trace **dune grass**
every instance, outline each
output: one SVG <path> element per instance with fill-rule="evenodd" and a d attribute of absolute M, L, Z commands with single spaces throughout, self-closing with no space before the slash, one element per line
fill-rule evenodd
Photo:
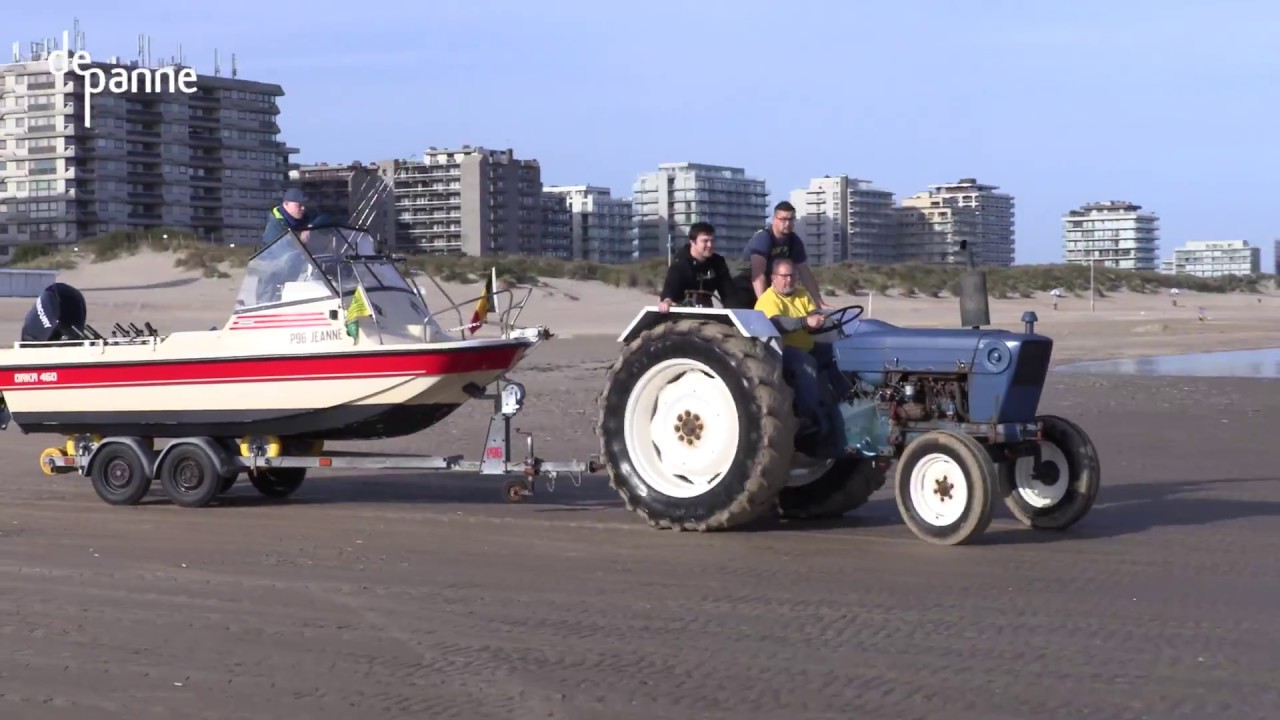
<path fill-rule="evenodd" d="M 100 263 L 146 251 L 174 253 L 174 268 L 201 271 L 206 278 L 226 278 L 226 268 L 243 268 L 256 248 L 250 246 L 234 248 L 207 242 L 181 229 L 157 228 L 147 232 L 113 232 L 82 242 L 77 249 L 57 250 L 45 244 L 23 244 L 15 250 L 11 268 L 71 269 L 83 262 Z M 430 273 L 444 282 L 480 283 L 494 267 L 502 284 L 540 285 L 546 280 L 560 279 L 587 280 L 656 294 L 660 290 L 666 270 L 665 258 L 615 265 L 537 257 L 513 256 L 481 257 L 454 255 L 428 256 L 420 255 L 407 258 L 410 270 Z M 933 297 L 957 295 L 964 267 L 915 264 L 871 265 L 844 263 L 814 268 L 824 294 L 846 293 Z M 1266 274 L 1207 278 L 1151 272 L 1095 268 L 1095 294 L 1100 297 L 1116 292 L 1153 293 L 1172 288 L 1209 293 L 1256 293 L 1275 288 L 1274 277 Z M 1027 298 L 1059 288 L 1066 294 L 1079 297 L 1089 292 L 1089 267 L 1079 265 L 1049 264 L 986 269 L 988 293 L 995 299 Z"/>
<path fill-rule="evenodd" d="M 597 281 L 611 285 L 655 293 L 660 290 L 666 270 L 665 258 L 622 265 L 523 257 L 417 256 L 407 261 L 412 268 L 430 272 L 446 282 L 480 282 L 493 266 L 502 281 L 536 285 L 542 280 L 559 278 Z M 894 294 L 905 296 L 957 296 L 965 267 L 915 264 L 867 265 L 844 263 L 814 268 L 823 293 Z M 1152 271 L 1132 271 L 1095 268 L 1095 293 L 1099 296 L 1123 290 L 1139 293 L 1159 292 L 1170 288 L 1213 293 L 1245 292 L 1256 293 L 1273 286 L 1273 277 L 1264 275 L 1200 278 L 1184 275 L 1173 276 Z M 1027 298 L 1059 288 L 1066 294 L 1078 296 L 1089 293 L 1089 267 L 1080 265 L 1054 264 L 985 269 L 989 294 L 994 298 Z"/>

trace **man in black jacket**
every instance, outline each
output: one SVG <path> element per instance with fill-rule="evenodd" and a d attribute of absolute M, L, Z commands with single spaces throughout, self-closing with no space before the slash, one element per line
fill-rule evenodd
<path fill-rule="evenodd" d="M 708 222 L 693 223 L 689 231 L 689 242 L 676 253 L 667 272 L 659 306 L 660 312 L 667 313 L 672 305 L 690 305 L 698 307 L 714 307 L 712 300 L 713 294 L 718 294 L 722 305 L 726 307 L 732 307 L 736 290 L 725 258 L 714 251 L 714 227 Z"/>

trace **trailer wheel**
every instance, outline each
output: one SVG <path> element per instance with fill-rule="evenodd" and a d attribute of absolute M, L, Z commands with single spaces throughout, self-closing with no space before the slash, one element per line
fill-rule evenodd
<path fill-rule="evenodd" d="M 150 491 L 152 479 L 145 464 L 134 449 L 127 444 L 117 443 L 102 448 L 98 453 L 90 470 L 91 483 L 98 496 L 107 503 L 113 505 L 136 505 Z"/>
<path fill-rule="evenodd" d="M 194 508 L 207 506 L 222 492 L 223 480 L 215 460 L 204 448 L 194 444 L 185 444 L 172 450 L 165 458 L 158 473 L 162 486 L 170 500 L 181 507 Z"/>
<path fill-rule="evenodd" d="M 251 483 L 260 494 L 268 498 L 279 499 L 289 497 L 300 487 L 305 478 L 306 468 L 291 467 L 293 468 L 281 468 L 261 469 L 257 472 L 249 476 Z"/>
<path fill-rule="evenodd" d="M 656 527 L 700 531 L 724 530 L 749 523 L 775 507 L 778 493 L 788 483 L 795 430 L 791 388 L 783 381 L 780 358 L 761 341 L 741 336 L 733 327 L 709 321 L 681 320 L 662 323 L 629 343 L 610 370 L 599 402 L 602 455 L 613 488 L 630 508 Z"/>

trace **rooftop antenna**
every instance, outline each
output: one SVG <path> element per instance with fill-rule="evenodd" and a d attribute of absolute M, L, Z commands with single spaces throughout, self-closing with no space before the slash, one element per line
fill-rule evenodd
<path fill-rule="evenodd" d="M 231 77 L 235 79 L 238 75 L 237 63 L 236 54 L 232 52 L 231 59 Z"/>
<path fill-rule="evenodd" d="M 151 40 L 150 36 L 146 36 L 146 60 L 144 64 L 148 68 L 152 67 L 152 59 L 153 57 L 151 51 Z"/>
<path fill-rule="evenodd" d="M 216 78 L 221 75 L 220 71 L 219 52 L 216 47 L 214 50 L 214 62 L 213 73 Z"/>
<path fill-rule="evenodd" d="M 14 41 L 12 48 L 13 62 L 16 63 L 21 62 L 20 41 Z"/>
<path fill-rule="evenodd" d="M 82 32 L 80 28 L 80 23 L 78 17 L 73 17 L 73 36 L 74 48 L 68 48 L 68 51 L 77 52 L 83 49 L 82 40 Z"/>
<path fill-rule="evenodd" d="M 145 64 L 145 39 L 143 34 L 139 33 L 138 38 L 138 51 L 137 64 Z"/>

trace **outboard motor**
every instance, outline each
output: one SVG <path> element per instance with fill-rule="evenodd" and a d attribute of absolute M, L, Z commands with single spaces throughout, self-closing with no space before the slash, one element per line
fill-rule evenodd
<path fill-rule="evenodd" d="M 87 319 L 87 310 L 85 301 L 81 292 L 72 286 L 60 282 L 52 284 L 45 288 L 27 314 L 22 330 L 21 341 L 34 341 L 77 340 L 86 338 L 85 327 Z"/>

